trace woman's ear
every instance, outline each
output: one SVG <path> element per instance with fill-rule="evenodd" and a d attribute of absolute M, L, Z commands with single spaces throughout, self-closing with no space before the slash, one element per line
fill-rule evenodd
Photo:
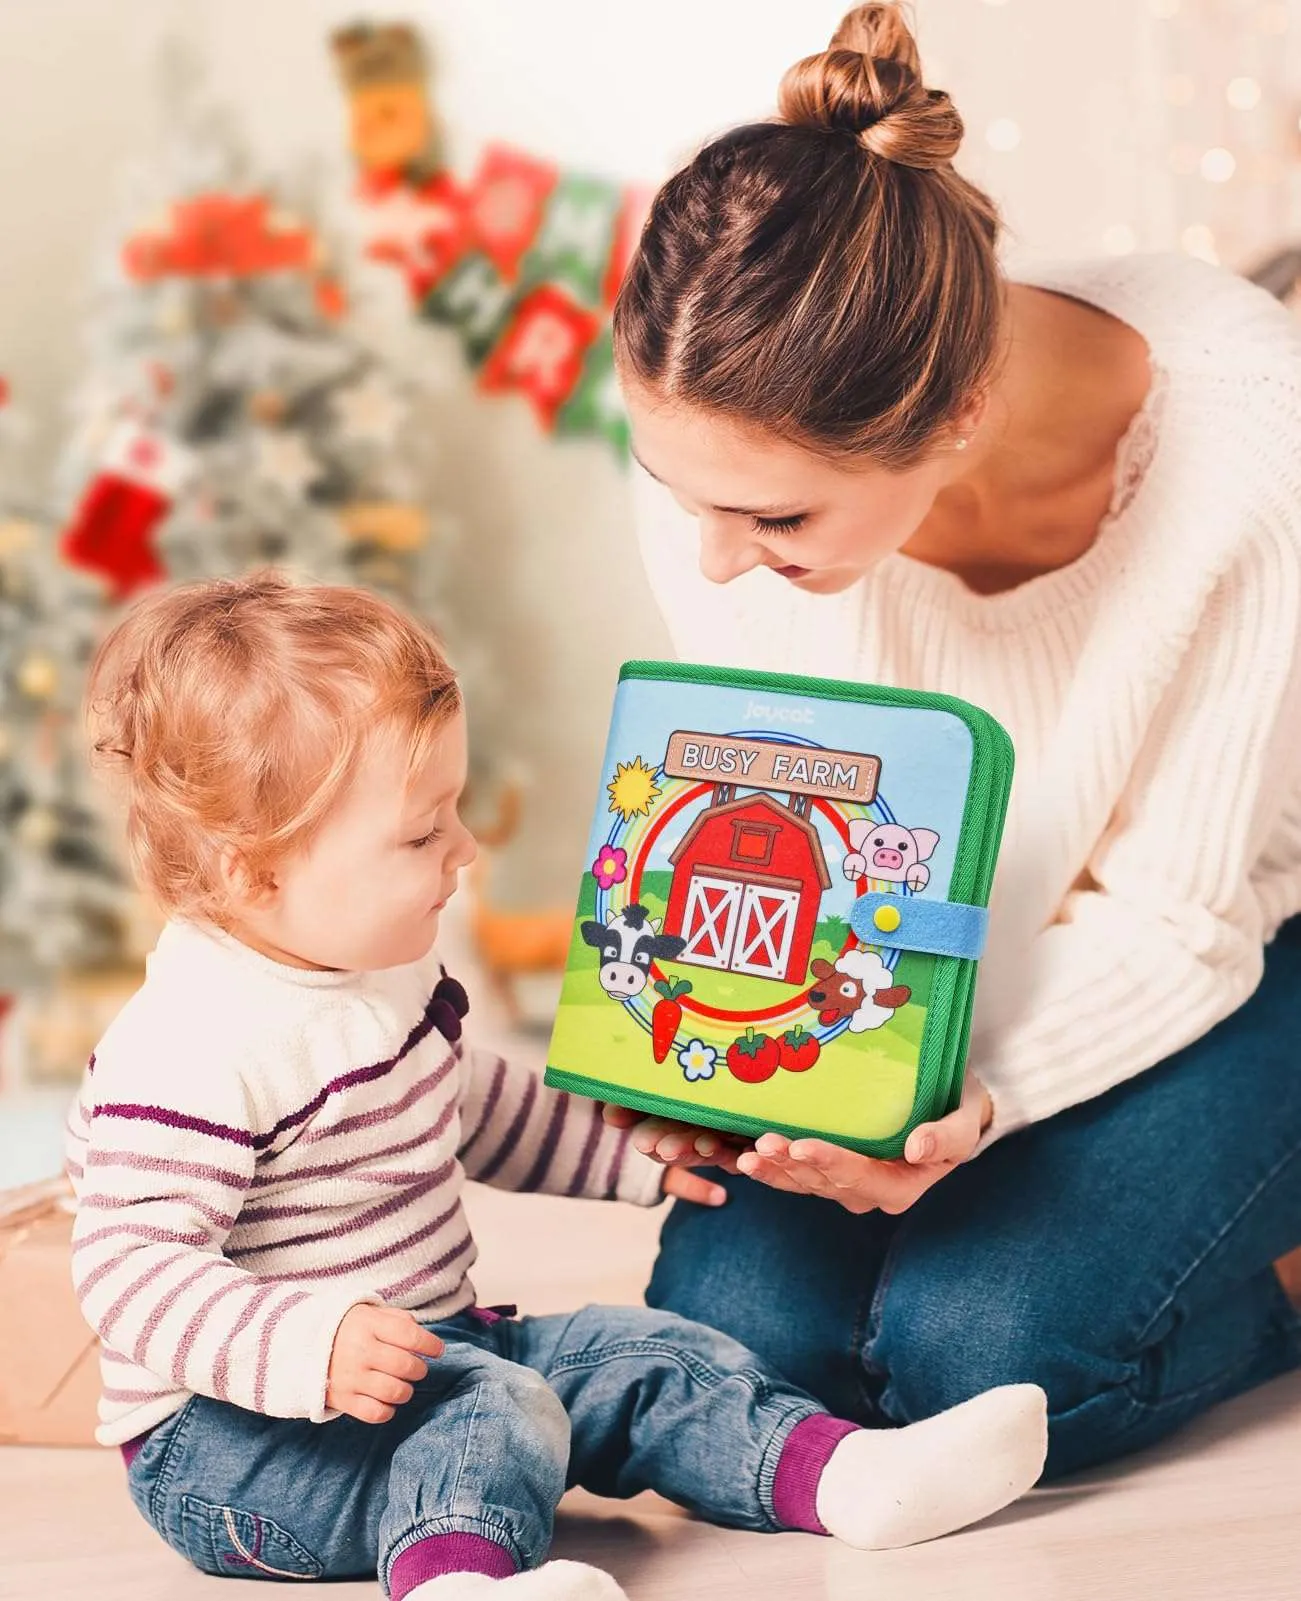
<path fill-rule="evenodd" d="M 989 405 L 989 391 L 982 391 L 966 404 L 953 425 L 953 432 L 955 439 L 970 441 L 980 428 L 987 414 Z"/>

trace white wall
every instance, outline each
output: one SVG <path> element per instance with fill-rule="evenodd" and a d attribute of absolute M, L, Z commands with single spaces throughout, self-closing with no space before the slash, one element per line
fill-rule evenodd
<path fill-rule="evenodd" d="M 436 91 L 457 166 L 468 167 L 483 140 L 505 139 L 567 163 L 643 180 L 658 178 L 711 131 L 770 110 L 781 70 L 800 55 L 821 48 L 842 11 L 840 0 L 552 0 L 416 0 L 371 12 L 332 0 L 0 0 L 0 181 L 5 207 L 3 290 L 0 294 L 0 366 L 37 416 L 39 449 L 47 453 L 57 435 L 57 402 L 77 368 L 77 296 L 87 277 L 87 256 L 113 215 L 113 175 L 127 158 L 145 154 L 154 131 L 148 44 L 179 18 L 208 42 L 215 73 L 271 167 L 316 155 L 346 185 L 345 119 L 325 41 L 331 28 L 360 14 L 417 19 L 437 46 Z M 475 613 L 511 700 L 512 740 L 548 793 L 536 798 L 509 899 L 569 896 L 586 832 L 614 672 L 621 658 L 667 649 L 632 554 L 623 478 L 599 444 L 557 445 L 538 434 L 521 401 L 479 401 L 465 382 L 443 409 L 445 494 L 464 514 L 473 544 L 458 602 Z M 1150 9 L 1136 0 L 921 0 L 920 27 L 928 78 L 951 89 L 969 124 L 966 169 L 1004 201 L 1020 253 L 1035 256 L 1097 251 L 1111 225 L 1129 224 L 1143 243 L 1168 243 L 1170 222 L 1150 158 L 1161 138 Z M 1022 128 L 1020 148 L 999 155 L 984 140 L 989 123 L 1009 116 Z M 412 326 L 409 355 L 445 361 L 447 335 Z M 595 604 L 598 585 L 620 604 Z"/>

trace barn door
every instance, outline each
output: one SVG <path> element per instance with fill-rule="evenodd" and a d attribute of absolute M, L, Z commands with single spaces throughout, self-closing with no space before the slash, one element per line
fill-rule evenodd
<path fill-rule="evenodd" d="M 691 879 L 681 932 L 687 943 L 677 961 L 722 969 L 729 968 L 742 896 L 742 886 L 736 882 L 695 874 Z"/>
<path fill-rule="evenodd" d="M 796 930 L 800 900 L 798 891 L 751 883 L 746 886 L 741 906 L 736 943 L 731 965 L 733 970 L 762 977 L 784 979 Z"/>

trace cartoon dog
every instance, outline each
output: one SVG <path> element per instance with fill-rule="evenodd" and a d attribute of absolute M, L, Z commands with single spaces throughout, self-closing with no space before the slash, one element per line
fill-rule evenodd
<path fill-rule="evenodd" d="M 620 1001 L 631 1000 L 641 993 L 648 981 L 652 961 L 675 958 L 684 949 L 686 941 L 681 937 L 662 935 L 660 919 L 649 919 L 645 906 L 633 902 L 617 914 L 611 913 L 604 924 L 593 921 L 583 922 L 581 931 L 584 941 L 600 951 L 599 983 L 606 993 Z"/>
<path fill-rule="evenodd" d="M 847 1017 L 849 1032 L 860 1033 L 879 1028 L 912 997 L 909 986 L 894 984 L 892 974 L 875 952 L 855 950 L 842 954 L 834 966 L 821 958 L 813 960 L 812 971 L 816 982 L 807 992 L 806 999 L 818 1009 L 819 1022 L 826 1027 Z"/>

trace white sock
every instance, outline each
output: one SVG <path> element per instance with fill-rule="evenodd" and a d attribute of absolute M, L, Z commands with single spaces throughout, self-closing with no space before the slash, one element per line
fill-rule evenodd
<path fill-rule="evenodd" d="M 571 1561 L 551 1561 L 537 1569 L 503 1579 L 495 1579 L 482 1574 L 452 1573 L 422 1583 L 408 1593 L 404 1601 L 628 1601 L 626 1594 L 613 1578 L 597 1568 Z"/>
<path fill-rule="evenodd" d="M 859 1549 L 884 1549 L 912 1544 L 941 1536 L 992 1515 L 1031 1488 L 1042 1472 L 1047 1450 L 1047 1401 L 1043 1390 L 1031 1383 L 995 1388 L 934 1417 L 900 1429 L 859 1430 L 839 1442 L 819 1480 L 816 1495 L 817 1514 L 829 1533 Z"/>

